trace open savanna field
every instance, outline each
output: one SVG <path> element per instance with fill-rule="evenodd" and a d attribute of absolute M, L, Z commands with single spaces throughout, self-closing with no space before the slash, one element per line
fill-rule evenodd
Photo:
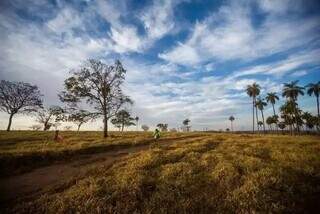
<path fill-rule="evenodd" d="M 17 131 L 7 132 L 1 131 L 0 136 L 1 194 L 1 212 L 16 213 L 271 213 L 306 213 L 315 212 L 320 209 L 320 136 L 263 135 L 197 132 L 183 133 L 164 133 L 156 143 L 151 132 L 111 132 L 107 139 L 102 139 L 102 132 L 62 132 L 63 142 L 53 142 L 54 132 L 30 131 Z"/>

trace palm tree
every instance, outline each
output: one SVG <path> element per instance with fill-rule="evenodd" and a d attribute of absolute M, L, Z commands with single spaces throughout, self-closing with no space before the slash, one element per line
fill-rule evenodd
<path fill-rule="evenodd" d="M 276 130 L 278 130 L 278 126 L 277 125 L 279 121 L 279 116 L 278 115 L 274 115 L 273 117 L 272 115 L 272 123 L 275 124 Z"/>
<path fill-rule="evenodd" d="M 276 115 L 274 106 L 277 100 L 279 100 L 279 97 L 277 96 L 275 92 L 270 92 L 272 93 L 267 93 L 266 100 L 267 102 L 272 104 L 274 116 Z"/>
<path fill-rule="evenodd" d="M 317 107 L 317 114 L 318 120 L 317 118 L 318 122 L 320 119 L 319 106 L 319 102 L 320 86 L 320 80 L 318 83 L 314 83 L 316 84 L 311 83 L 306 86 L 307 88 L 307 94 L 310 96 L 312 96 L 312 94 L 316 97 Z M 317 126 L 317 127 L 319 131 L 319 126 Z"/>
<path fill-rule="evenodd" d="M 296 127 L 298 130 L 299 124 L 299 120 L 297 116 L 301 111 L 298 107 L 296 102 L 292 100 L 287 100 L 280 108 L 281 116 L 284 120 L 284 122 L 287 126 L 288 124 L 290 129 L 290 133 L 291 135 L 294 127 L 294 123 L 296 122 Z"/>
<path fill-rule="evenodd" d="M 273 117 L 270 116 L 266 118 L 266 122 L 269 127 L 270 132 L 272 130 L 272 126 L 270 125 L 272 125 L 274 121 L 273 122 Z"/>
<path fill-rule="evenodd" d="M 233 121 L 235 120 L 234 116 L 230 116 L 229 119 L 231 122 L 231 130 L 233 133 Z"/>
<path fill-rule="evenodd" d="M 285 83 L 284 86 L 282 96 L 285 97 L 291 101 L 295 103 L 298 105 L 296 102 L 299 95 L 304 95 L 304 87 L 298 86 L 298 79 L 297 81 L 293 81 L 289 83 Z M 294 111 L 295 117 L 295 121 L 298 132 L 299 132 L 299 124 L 298 117 L 299 117 L 297 109 L 299 108 L 295 108 L 295 113 Z"/>
<path fill-rule="evenodd" d="M 284 85 L 283 92 L 282 96 L 292 100 L 295 101 L 296 101 L 299 95 L 304 95 L 304 91 L 303 93 L 304 87 L 299 86 L 297 85 L 298 81 L 297 79 L 297 81 L 293 81 L 289 83 L 285 83 Z"/>
<path fill-rule="evenodd" d="M 183 129 L 188 132 L 190 131 L 190 128 L 189 123 L 191 122 L 190 119 L 188 119 L 188 118 L 184 120 L 183 123 Z"/>
<path fill-rule="evenodd" d="M 138 125 L 139 117 L 137 115 L 135 118 L 136 124 L 136 128 L 138 132 Z"/>
<path fill-rule="evenodd" d="M 284 130 L 286 126 L 285 122 L 280 122 L 279 121 L 278 126 L 282 131 L 283 134 L 283 128 Z"/>
<path fill-rule="evenodd" d="M 261 121 L 258 121 L 258 126 L 260 127 L 264 125 L 265 124 Z"/>
<path fill-rule="evenodd" d="M 265 132 L 265 124 L 263 110 L 266 105 L 267 107 L 267 104 L 264 100 L 259 97 L 257 101 L 256 102 L 256 106 L 260 111 L 262 116 L 262 120 L 264 132 Z"/>
<path fill-rule="evenodd" d="M 253 134 L 254 132 L 254 123 L 255 125 L 254 118 L 254 111 L 256 108 L 256 119 L 258 124 L 258 117 L 256 103 L 256 98 L 260 93 L 260 91 L 261 87 L 256 83 L 251 84 L 253 85 L 248 85 L 246 89 L 247 94 L 251 97 L 252 97 L 252 104 L 253 110 L 252 108 L 253 118 Z M 259 125 L 258 128 L 259 130 Z"/>
<path fill-rule="evenodd" d="M 314 118 L 311 113 L 307 112 L 304 112 L 301 116 L 302 120 L 304 120 L 304 123 L 306 127 L 306 132 L 307 130 L 307 129 L 312 130 L 314 126 L 314 123 L 313 118 Z"/>

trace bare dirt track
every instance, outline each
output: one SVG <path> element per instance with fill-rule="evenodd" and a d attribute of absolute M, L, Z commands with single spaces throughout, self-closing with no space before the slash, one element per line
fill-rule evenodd
<path fill-rule="evenodd" d="M 85 177 L 87 171 L 94 166 L 112 167 L 112 164 L 123 159 L 129 155 L 141 152 L 150 148 L 150 145 L 140 145 L 127 148 L 118 149 L 106 152 L 100 153 L 81 155 L 75 160 L 69 161 L 64 161 L 60 163 L 56 163 L 48 166 L 35 169 L 33 171 L 18 175 L 2 178 L 0 180 L 0 188 L 1 192 L 0 199 L 3 203 L 8 205 L 21 200 L 26 200 L 36 198 L 42 194 L 49 191 L 57 191 L 61 188 L 65 188 L 74 184 L 79 180 Z M 188 136 L 188 138 L 182 137 L 167 139 L 159 144 L 160 147 L 168 146 L 173 143 L 204 138 L 194 135 L 196 136 Z"/>

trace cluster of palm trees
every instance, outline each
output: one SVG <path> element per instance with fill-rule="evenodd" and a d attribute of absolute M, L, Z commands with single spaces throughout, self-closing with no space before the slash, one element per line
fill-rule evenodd
<path fill-rule="evenodd" d="M 319 132 L 320 125 L 319 102 L 320 85 L 320 81 L 317 83 L 311 83 L 304 87 L 298 85 L 298 81 L 294 81 L 289 83 L 284 84 L 282 92 L 282 96 L 286 99 L 285 103 L 280 107 L 280 117 L 276 114 L 275 107 L 275 103 L 279 100 L 279 96 L 275 92 L 268 93 L 264 99 L 260 95 L 261 88 L 259 84 L 255 83 L 247 86 L 246 91 L 248 95 L 252 98 L 252 130 L 254 134 L 256 124 L 258 131 L 262 128 L 265 133 L 266 130 L 265 123 L 268 125 L 270 130 L 281 128 L 279 129 L 283 130 L 287 127 L 290 131 L 291 135 L 294 131 L 299 132 L 304 126 L 306 130 L 311 130 L 316 126 Z M 310 112 L 304 112 L 299 108 L 298 101 L 298 97 L 305 95 L 304 90 L 306 89 L 308 96 L 316 96 L 317 108 L 317 116 L 313 116 Z M 264 110 L 268 103 L 272 105 L 273 111 L 273 115 L 266 118 L 265 121 Z M 260 111 L 262 122 L 258 116 L 258 109 Z"/>

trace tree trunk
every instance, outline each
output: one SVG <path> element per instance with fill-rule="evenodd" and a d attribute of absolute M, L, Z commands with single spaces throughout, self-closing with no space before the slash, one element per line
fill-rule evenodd
<path fill-rule="evenodd" d="M 272 102 L 273 112 L 275 117 L 276 115 L 274 105 Z"/>
<path fill-rule="evenodd" d="M 258 131 L 258 133 L 260 129 L 259 128 L 259 124 L 258 111 L 257 107 L 255 107 L 256 111 L 256 119 Z"/>
<path fill-rule="evenodd" d="M 108 120 L 105 112 L 104 117 L 104 138 L 108 137 Z"/>
<path fill-rule="evenodd" d="M 265 134 L 265 126 L 264 117 L 263 110 L 261 110 L 262 118 L 263 122 L 263 126 L 264 132 Z"/>
<path fill-rule="evenodd" d="M 121 129 L 122 133 L 124 130 L 124 124 L 123 122 Z"/>
<path fill-rule="evenodd" d="M 256 104 L 256 97 L 255 100 L 255 104 L 256 118 L 257 128 L 259 132 L 259 126 L 258 122 L 259 122 L 258 116 L 258 112 Z"/>
<path fill-rule="evenodd" d="M 274 116 L 275 117 L 276 117 L 275 108 L 274 109 L 274 104 L 272 103 L 273 110 Z M 278 131 L 277 121 L 276 124 L 276 131 Z"/>
<path fill-rule="evenodd" d="M 78 126 L 77 130 L 79 133 L 80 128 L 82 124 L 80 123 Z"/>
<path fill-rule="evenodd" d="M 299 111 L 295 110 L 295 118 L 296 122 L 295 120 L 296 124 L 296 128 L 299 135 L 300 132 L 300 127 L 298 121 L 298 112 Z"/>
<path fill-rule="evenodd" d="M 320 123 L 319 125 L 320 121 L 320 117 L 319 106 L 319 96 L 316 96 L 317 102 L 317 115 L 318 115 L 316 123 L 316 128 L 320 133 Z"/>
<path fill-rule="evenodd" d="M 12 112 L 9 117 L 9 122 L 7 127 L 7 131 L 10 131 L 12 122 L 12 119 L 14 114 Z"/>
<path fill-rule="evenodd" d="M 253 135 L 254 133 L 254 125 L 255 127 L 254 116 L 255 118 L 254 113 L 255 106 L 254 97 L 253 99 L 253 119 L 252 117 L 253 121 L 253 125 L 252 130 L 253 128 Z"/>
<path fill-rule="evenodd" d="M 320 118 L 319 105 L 319 96 L 316 96 L 317 106 L 317 112 L 318 118 Z"/>
<path fill-rule="evenodd" d="M 233 133 L 233 122 L 231 120 L 231 130 Z"/>

